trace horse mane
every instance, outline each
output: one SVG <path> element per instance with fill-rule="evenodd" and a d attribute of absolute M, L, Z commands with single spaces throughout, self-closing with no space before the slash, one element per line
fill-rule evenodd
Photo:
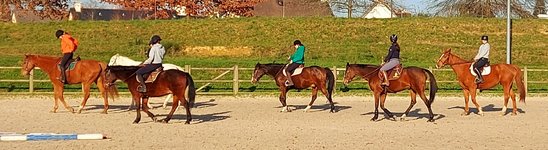
<path fill-rule="evenodd" d="M 380 67 L 378 65 L 368 64 L 351 64 L 349 65 L 354 65 L 360 68 L 364 68 L 373 67 L 373 68 Z"/>

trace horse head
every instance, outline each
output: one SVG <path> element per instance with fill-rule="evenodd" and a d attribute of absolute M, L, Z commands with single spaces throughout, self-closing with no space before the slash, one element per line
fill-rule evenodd
<path fill-rule="evenodd" d="M 267 70 L 265 65 L 263 64 L 257 63 L 255 66 L 255 68 L 253 72 L 252 79 L 251 83 L 256 84 L 261 77 L 265 74 L 266 74 Z"/>
<path fill-rule="evenodd" d="M 355 64 L 352 64 L 352 65 L 347 62 L 344 76 L 343 84 L 346 86 L 354 79 L 357 74 L 357 72 L 355 68 Z"/>
<path fill-rule="evenodd" d="M 441 68 L 448 64 L 449 59 L 452 54 L 451 53 L 451 48 L 450 48 L 446 50 L 445 50 L 437 61 L 436 66 L 436 68 Z"/>
<path fill-rule="evenodd" d="M 35 63 L 31 58 L 32 56 L 33 58 L 33 55 L 25 54 L 23 61 L 21 73 L 22 75 L 26 76 L 30 75 L 30 71 L 34 68 L 36 64 Z"/>

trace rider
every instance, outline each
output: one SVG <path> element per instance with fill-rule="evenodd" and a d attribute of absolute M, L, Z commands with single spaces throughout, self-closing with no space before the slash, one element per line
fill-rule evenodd
<path fill-rule="evenodd" d="M 381 64 L 380 72 L 382 73 L 384 81 L 380 84 L 388 87 L 389 83 L 387 71 L 395 67 L 400 64 L 400 47 L 398 43 L 397 42 L 397 35 L 394 34 L 390 36 L 390 40 L 392 43 L 388 51 L 388 53 L 386 57 L 385 57 L 382 66 Z"/>
<path fill-rule="evenodd" d="M 59 65 L 59 66 L 61 70 L 60 81 L 65 84 L 67 84 L 65 71 L 68 67 L 67 64 L 69 60 L 73 59 L 73 54 L 76 50 L 78 46 L 78 41 L 66 32 L 62 30 L 57 30 L 55 34 L 56 37 L 61 40 L 61 49 L 63 56 Z"/>
<path fill-rule="evenodd" d="M 484 82 L 483 78 L 481 74 L 481 68 L 485 66 L 489 61 L 488 59 L 489 57 L 490 45 L 488 42 L 488 37 L 487 35 L 483 35 L 481 38 L 482 44 L 479 48 L 478 53 L 474 58 L 474 62 L 475 62 L 473 66 L 474 70 L 473 70 L 476 74 L 476 82 L 477 84 L 482 83 Z"/>
<path fill-rule="evenodd" d="M 152 72 L 158 68 L 162 66 L 162 64 L 163 58 L 165 54 L 165 50 L 163 46 L 159 43 L 162 39 L 157 35 L 153 35 L 149 43 L 149 46 L 151 46 L 150 50 L 148 54 L 148 59 L 144 61 L 144 62 L 140 64 L 145 66 L 139 69 L 134 73 L 137 75 L 138 82 L 140 83 L 140 88 L 138 88 L 138 91 L 142 93 L 146 92 L 146 86 L 145 81 L 143 75 Z"/>
<path fill-rule="evenodd" d="M 294 85 L 292 80 L 291 77 L 291 73 L 301 65 L 304 65 L 304 57 L 305 47 L 301 42 L 300 40 L 295 40 L 293 43 L 294 48 L 295 46 L 296 51 L 294 54 L 289 57 L 290 63 L 287 67 L 286 70 L 287 80 L 285 84 L 286 86 L 290 86 Z"/>

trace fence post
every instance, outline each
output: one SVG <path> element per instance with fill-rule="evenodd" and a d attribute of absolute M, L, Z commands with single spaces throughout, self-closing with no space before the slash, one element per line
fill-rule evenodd
<path fill-rule="evenodd" d="M 29 73 L 29 92 L 32 93 L 33 93 L 34 89 L 33 78 L 34 72 L 33 74 L 34 70 L 33 72 L 34 69 L 31 69 Z"/>
<path fill-rule="evenodd" d="M 527 85 L 528 79 L 528 72 L 527 67 L 524 67 L 524 75 L 523 73 L 524 79 L 524 84 L 525 92 L 527 95 L 528 91 L 528 83 Z"/>
<path fill-rule="evenodd" d="M 191 66 L 189 65 L 185 65 L 184 67 L 184 71 L 190 74 L 191 74 Z"/>
<path fill-rule="evenodd" d="M 233 92 L 234 96 L 236 96 L 238 92 L 239 88 L 239 72 L 238 72 L 239 70 L 238 65 L 234 65 L 233 70 L 234 68 L 233 73 L 234 73 L 233 78 Z"/>
<path fill-rule="evenodd" d="M 334 88 L 332 95 L 336 95 L 335 94 L 337 90 L 336 86 L 337 82 L 337 78 L 338 74 L 337 66 L 333 66 L 334 74 L 334 83 L 333 90 Z"/>

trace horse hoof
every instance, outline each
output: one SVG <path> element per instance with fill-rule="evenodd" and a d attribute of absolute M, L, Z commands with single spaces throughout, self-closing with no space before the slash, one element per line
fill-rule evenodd
<path fill-rule="evenodd" d="M 190 124 L 190 121 L 187 121 L 183 124 Z"/>
<path fill-rule="evenodd" d="M 56 113 L 58 111 L 56 110 L 51 110 L 48 112 L 52 113 Z"/>
<path fill-rule="evenodd" d="M 482 113 L 481 111 L 480 113 L 477 114 L 483 117 L 484 115 L 483 111 Z"/>
<path fill-rule="evenodd" d="M 465 112 L 461 113 L 461 116 L 468 116 L 470 114 L 468 112 Z"/>
<path fill-rule="evenodd" d="M 517 115 L 517 113 L 513 113 L 510 115 L 515 116 Z"/>
<path fill-rule="evenodd" d="M 375 117 L 370 120 L 371 121 L 377 121 L 377 117 Z"/>
<path fill-rule="evenodd" d="M 426 122 L 434 122 L 434 119 L 430 119 Z"/>
<path fill-rule="evenodd" d="M 108 114 L 108 112 L 107 111 L 103 111 L 103 112 L 100 113 L 102 114 Z"/>
<path fill-rule="evenodd" d="M 138 124 L 140 122 L 138 121 L 134 121 L 133 124 Z"/>

